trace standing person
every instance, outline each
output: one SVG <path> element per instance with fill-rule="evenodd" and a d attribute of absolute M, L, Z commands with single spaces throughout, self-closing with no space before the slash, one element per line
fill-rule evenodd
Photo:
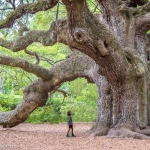
<path fill-rule="evenodd" d="M 69 111 L 67 113 L 68 119 L 67 124 L 68 122 L 68 131 L 66 137 L 70 137 L 69 134 L 70 129 L 72 129 L 72 137 L 76 137 L 75 136 L 73 132 L 73 126 L 72 115 L 71 117 L 72 113 L 73 112 Z"/>

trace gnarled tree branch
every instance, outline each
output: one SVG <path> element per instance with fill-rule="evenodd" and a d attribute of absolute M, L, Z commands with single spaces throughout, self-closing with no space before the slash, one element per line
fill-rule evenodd
<path fill-rule="evenodd" d="M 34 42 L 39 42 L 43 44 L 44 46 L 48 46 L 53 45 L 57 42 L 57 36 L 56 32 L 57 34 L 56 25 L 54 21 L 51 25 L 50 29 L 46 31 L 32 31 L 26 32 L 28 33 L 24 36 L 19 37 L 14 41 L 8 41 L 1 38 L 0 39 L 0 46 L 10 49 L 15 52 L 18 51 L 25 49 L 27 46 Z"/>
<path fill-rule="evenodd" d="M 47 80 L 51 78 L 51 74 L 50 74 L 49 70 L 46 69 L 37 65 L 30 63 L 28 61 L 21 59 L 17 59 L 9 57 L 4 56 L 0 56 L 0 64 L 6 65 L 14 67 L 17 67 L 22 69 L 26 71 L 27 72 L 35 74 L 36 76 L 42 78 L 43 80 Z"/>
<path fill-rule="evenodd" d="M 73 55 L 69 55 L 65 61 L 59 64 L 54 65 L 50 70 L 51 75 L 52 73 L 52 79 L 51 77 L 48 81 L 44 81 L 41 79 L 39 79 L 30 85 L 23 91 L 24 93 L 23 100 L 13 111 L 7 112 L 0 112 L 0 124 L 4 127 L 12 127 L 26 120 L 26 119 L 32 111 L 36 109 L 37 107 L 45 105 L 46 102 L 48 97 L 48 92 L 51 92 L 60 87 L 61 84 L 66 81 L 70 81 L 75 79 L 78 77 L 85 77 L 87 76 L 87 72 L 95 65 L 95 62 L 87 56 L 82 54 L 71 54 Z"/>
<path fill-rule="evenodd" d="M 0 23 L 0 29 L 4 28 L 8 28 L 11 27 L 15 20 L 28 13 L 33 14 L 34 14 L 39 11 L 42 11 L 47 10 L 53 7 L 57 4 L 58 0 L 48 0 L 40 2 L 30 4 L 26 4 L 20 5 L 12 12 L 8 16 L 5 20 L 1 20 Z"/>

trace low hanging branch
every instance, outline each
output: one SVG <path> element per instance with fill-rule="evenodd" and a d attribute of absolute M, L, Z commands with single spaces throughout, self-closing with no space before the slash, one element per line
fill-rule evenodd
<path fill-rule="evenodd" d="M 57 89 L 57 93 L 58 92 L 62 93 L 64 97 L 68 97 L 66 96 L 69 95 L 67 92 L 61 89 Z"/>
<path fill-rule="evenodd" d="M 61 106 L 64 102 L 64 101 L 67 96 L 68 95 L 69 95 L 67 92 L 61 89 L 57 89 L 57 93 L 58 92 L 62 93 L 64 97 L 63 98 L 62 102 L 58 104 L 57 108 L 58 107 Z"/>
<path fill-rule="evenodd" d="M 14 41 L 8 41 L 1 38 L 0 39 L 0 46 L 10 49 L 15 52 L 25 49 L 25 48 L 34 42 L 39 42 L 41 43 L 45 46 L 50 46 L 54 45 L 57 41 L 57 33 L 56 24 L 54 21 L 51 25 L 50 29 L 46 31 L 31 31 L 27 32 L 27 34 L 23 36 L 19 37 Z"/>
<path fill-rule="evenodd" d="M 98 4 L 97 4 L 94 9 L 93 12 L 94 13 L 98 7 Z"/>
<path fill-rule="evenodd" d="M 30 63 L 27 61 L 22 59 L 18 59 L 17 57 L 17 59 L 9 57 L 4 56 L 0 56 L 0 64 L 5 65 L 11 66 L 13 67 L 17 67 L 22 69 L 26 71 L 27 72 L 35 74 L 36 76 L 42 78 L 43 80 L 47 80 L 51 78 L 52 77 L 49 71 L 49 70 L 46 69 L 37 65 L 35 65 L 31 63 Z"/>
<path fill-rule="evenodd" d="M 57 4 L 58 0 L 49 0 L 40 2 L 28 4 L 19 5 L 13 12 L 11 12 L 5 20 L 1 20 L 0 23 L 0 29 L 4 28 L 8 28 L 11 27 L 15 20 L 28 13 L 33 14 L 34 14 L 39 11 L 42 11 L 47 10 L 54 7 Z"/>
<path fill-rule="evenodd" d="M 78 77 L 83 77 L 87 76 L 87 72 L 95 65 L 95 62 L 87 56 L 82 54 L 78 55 L 71 54 L 65 61 L 55 65 L 49 70 L 51 72 L 52 76 L 53 77 L 46 81 L 44 81 L 41 79 L 36 80 L 23 91 L 24 95 L 23 97 L 23 101 L 13 110 L 9 112 L 0 112 L 0 124 L 4 127 L 12 127 L 26 120 L 30 113 L 32 113 L 36 108 L 40 106 L 44 106 L 47 100 L 48 96 L 48 92 L 51 92 L 57 90 L 56 87 L 59 88 L 63 82 L 67 81 L 71 81 L 77 78 Z M 60 91 L 64 93 L 64 97 L 66 96 L 66 92 Z M 1 58 L 0 61 L 2 61 Z"/>

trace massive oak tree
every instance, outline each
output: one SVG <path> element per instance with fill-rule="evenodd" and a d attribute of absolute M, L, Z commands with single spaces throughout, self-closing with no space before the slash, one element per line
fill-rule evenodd
<path fill-rule="evenodd" d="M 148 135 L 150 134 L 148 127 L 150 123 L 149 107 L 150 103 L 150 95 L 149 90 L 150 86 L 149 69 L 149 59 L 150 37 L 147 32 L 150 28 L 150 3 L 146 0 L 96 0 L 97 6 L 101 9 L 102 15 L 95 15 L 89 11 L 86 0 L 62 0 L 62 2 L 65 6 L 67 11 L 67 19 L 54 21 L 49 29 L 45 31 L 29 31 L 24 27 L 21 28 L 20 33 L 17 39 L 13 41 L 10 41 L 0 38 L 0 45 L 15 52 L 25 49 L 34 42 L 39 42 L 46 46 L 51 46 L 58 42 L 69 46 L 73 50 L 71 54 L 67 56 L 66 60 L 53 66 L 49 70 L 31 63 L 26 60 L 0 56 L 0 64 L 21 68 L 36 75 L 40 78 L 24 89 L 24 96 L 22 102 L 17 106 L 15 110 L 6 113 L 2 112 L 0 114 L 0 124 L 4 127 L 12 127 L 24 121 L 33 110 L 40 106 L 42 106 L 46 103 L 48 96 L 48 92 L 53 92 L 58 88 L 66 81 L 70 81 L 80 77 L 84 77 L 91 81 L 92 80 L 97 86 L 99 96 L 97 106 L 97 118 L 93 127 L 89 132 L 89 134 L 96 135 L 105 135 L 125 137 L 130 137 L 144 139 L 149 139 Z M 39 11 L 44 11 L 53 8 L 58 2 L 58 0 L 42 0 L 36 2 L 25 4 L 20 1 L 20 3 L 5 19 L 0 21 L 0 29 L 9 28 L 14 24 L 17 19 L 26 14 L 34 14 Z M 24 30 L 25 28 L 26 34 L 23 34 Z"/>

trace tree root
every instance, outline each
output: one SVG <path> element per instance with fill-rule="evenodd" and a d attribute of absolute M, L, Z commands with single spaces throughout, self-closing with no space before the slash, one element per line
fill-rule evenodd
<path fill-rule="evenodd" d="M 94 126 L 89 130 L 86 132 L 86 136 L 94 137 L 97 136 L 103 136 L 108 134 L 108 132 L 109 128 L 106 126 L 98 126 L 96 125 Z"/>
<path fill-rule="evenodd" d="M 145 129 L 140 130 L 139 134 L 140 133 L 148 136 L 150 136 L 150 127 L 148 127 Z"/>
<path fill-rule="evenodd" d="M 150 137 L 147 136 L 142 133 L 141 131 L 137 132 L 131 131 L 131 130 L 127 128 L 113 129 L 114 128 L 110 129 L 108 133 L 108 137 L 112 137 L 116 138 L 114 137 L 127 138 L 132 138 L 137 139 L 150 140 Z"/>

